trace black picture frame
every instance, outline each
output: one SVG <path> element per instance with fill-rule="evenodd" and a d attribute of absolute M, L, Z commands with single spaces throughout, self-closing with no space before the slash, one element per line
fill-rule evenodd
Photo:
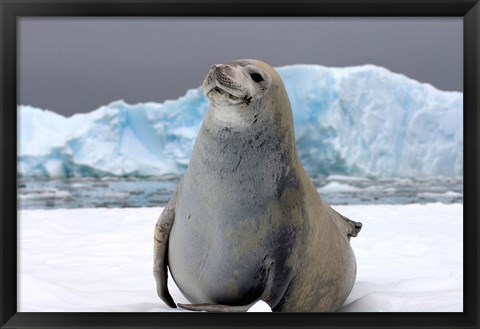
<path fill-rule="evenodd" d="M 139 328 L 167 327 L 190 328 L 196 327 L 219 328 L 235 327 L 310 328 L 400 328 L 479 328 L 479 287 L 478 272 L 480 241 L 479 236 L 479 176 L 480 78 L 479 62 L 480 54 L 480 5 L 477 0 L 280 0 L 273 1 L 236 0 L 165 0 L 101 0 L 95 1 L 83 0 L 0 0 L 0 32 L 1 36 L 0 53 L 1 70 L 0 83 L 0 144 L 2 157 L 0 163 L 0 207 L 1 211 L 0 228 L 0 328 L 106 327 Z M 17 54 L 17 18 L 24 16 L 243 16 L 382 16 L 386 17 L 403 16 L 452 16 L 463 17 L 464 33 L 464 313 L 299 313 L 283 314 L 261 313 L 235 314 L 171 313 L 17 313 L 17 193 L 16 169 L 17 145 L 17 78 L 16 74 Z"/>

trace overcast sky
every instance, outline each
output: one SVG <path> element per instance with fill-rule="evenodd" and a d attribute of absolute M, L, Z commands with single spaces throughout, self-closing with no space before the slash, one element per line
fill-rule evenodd
<path fill-rule="evenodd" d="M 463 91 L 463 22 L 461 18 L 231 18 L 24 18 L 19 19 L 18 67 L 19 79 L 18 103 L 51 110 L 67 115 L 79 112 L 88 112 L 120 98 L 130 103 L 154 101 L 159 102 L 180 97 L 189 89 L 199 86 L 211 65 L 243 58 L 257 58 L 276 66 L 300 63 L 342 66 L 373 64 L 382 66 L 420 81 L 430 83 L 440 89 Z"/>

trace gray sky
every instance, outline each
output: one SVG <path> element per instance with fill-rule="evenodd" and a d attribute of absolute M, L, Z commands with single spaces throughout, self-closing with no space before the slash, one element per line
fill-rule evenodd
<path fill-rule="evenodd" d="M 25 18 L 20 18 L 18 50 L 19 96 L 18 103 L 52 110 L 67 115 L 79 112 L 88 112 L 115 100 L 122 99 L 130 103 L 154 101 L 158 102 L 179 97 L 188 89 L 199 86 L 211 65 L 243 58 L 257 58 L 276 66 L 300 63 L 342 66 L 373 64 L 382 66 L 420 81 L 430 83 L 442 90 L 463 90 L 463 22 L 461 18 L 218 18 Z"/>

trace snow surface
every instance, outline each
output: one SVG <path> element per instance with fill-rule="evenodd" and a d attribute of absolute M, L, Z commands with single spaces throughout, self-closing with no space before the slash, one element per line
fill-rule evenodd
<path fill-rule="evenodd" d="M 314 65 L 292 65 L 277 69 L 283 80 L 292 105 L 298 150 L 305 168 L 311 177 L 328 174 L 366 176 L 457 176 L 463 174 L 463 93 L 441 91 L 400 74 L 393 73 L 384 68 L 371 65 L 341 68 L 330 68 Z M 145 176 L 183 173 L 188 163 L 195 139 L 207 108 L 206 100 L 199 90 L 190 90 L 181 98 L 160 103 L 143 103 L 131 105 L 119 100 L 86 114 L 78 114 L 68 118 L 49 111 L 26 106 L 18 106 L 19 135 L 18 170 L 20 175 L 53 177 L 72 176 L 136 175 Z"/>
<path fill-rule="evenodd" d="M 152 272 L 153 244 L 153 229 L 162 208 L 146 208 L 104 209 L 91 209 L 21 210 L 18 217 L 19 243 L 18 312 L 161 312 L 184 311 L 167 307 L 157 296 Z M 351 240 L 358 264 L 357 280 L 352 292 L 341 311 L 346 312 L 463 312 L 463 204 L 424 204 L 335 206 L 337 210 L 350 218 L 362 221 L 364 225 L 359 236 Z M 176 303 L 188 303 L 170 278 L 168 286 Z M 265 304 L 258 303 L 251 311 L 269 311 Z"/>

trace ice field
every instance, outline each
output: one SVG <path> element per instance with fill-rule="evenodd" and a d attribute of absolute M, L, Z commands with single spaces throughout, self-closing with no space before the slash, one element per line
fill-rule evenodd
<path fill-rule="evenodd" d="M 20 237 L 18 271 L 18 312 L 169 312 L 182 310 L 168 308 L 157 296 L 152 271 L 153 245 L 153 229 L 162 208 L 146 208 L 106 209 L 85 209 L 25 210 L 19 211 L 18 222 Z M 423 205 L 368 205 L 334 206 L 341 213 L 353 219 L 361 220 L 364 226 L 359 236 L 350 240 L 357 258 L 358 270 L 356 282 L 352 292 L 341 311 L 350 312 L 461 312 L 463 308 L 463 258 L 462 241 L 463 205 L 434 203 Z M 188 302 L 179 291 L 173 280 L 169 279 L 169 287 L 175 302 Z M 266 310 L 265 305 L 259 309 Z"/>

